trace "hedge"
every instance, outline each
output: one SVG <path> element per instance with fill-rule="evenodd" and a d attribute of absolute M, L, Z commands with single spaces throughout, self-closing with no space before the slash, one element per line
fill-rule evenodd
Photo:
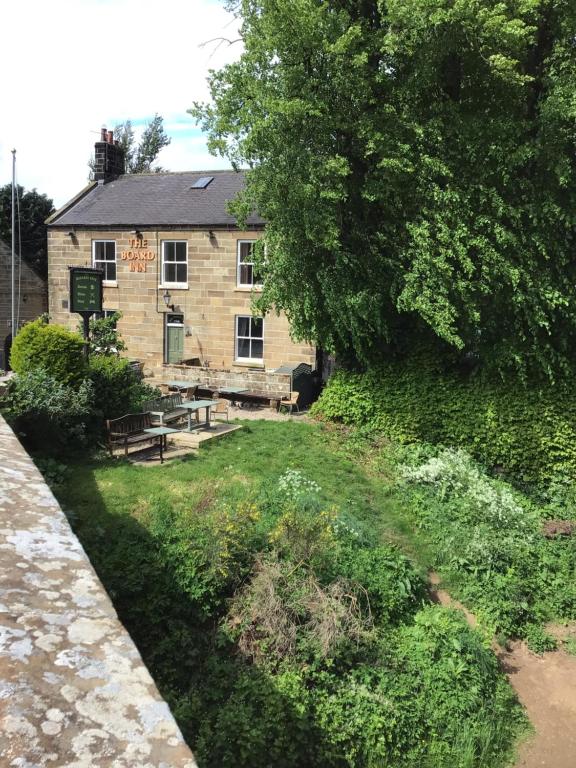
<path fill-rule="evenodd" d="M 461 446 L 490 468 L 497 469 L 522 482 L 544 484 L 554 481 L 576 479 L 576 399 L 573 386 L 567 382 L 526 384 L 488 380 L 480 376 L 464 375 L 457 371 L 443 369 L 437 360 L 424 356 L 401 362 L 391 362 L 363 373 L 354 373 L 341 370 L 335 373 L 312 410 L 317 416 L 351 425 L 359 425 L 382 432 L 391 439 L 404 443 L 423 441 L 450 446 Z"/>

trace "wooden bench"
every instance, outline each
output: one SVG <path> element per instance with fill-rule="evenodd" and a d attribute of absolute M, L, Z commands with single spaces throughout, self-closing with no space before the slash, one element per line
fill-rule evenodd
<path fill-rule="evenodd" d="M 156 399 L 147 401 L 142 406 L 143 412 L 150 412 L 152 421 L 151 426 L 166 426 L 184 420 L 187 416 L 187 410 L 181 407 L 183 401 L 181 393 L 171 393 Z"/>
<path fill-rule="evenodd" d="M 128 448 L 141 443 L 157 444 L 161 437 L 144 432 L 145 429 L 152 427 L 151 415 L 148 411 L 144 413 L 128 414 L 116 419 L 106 421 L 108 445 L 112 457 L 114 448 L 119 447 L 123 448 L 126 457 L 128 454 Z"/>

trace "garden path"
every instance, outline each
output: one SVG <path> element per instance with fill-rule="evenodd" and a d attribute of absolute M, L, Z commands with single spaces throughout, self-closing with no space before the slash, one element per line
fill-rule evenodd
<path fill-rule="evenodd" d="M 576 657 L 561 649 L 541 655 L 532 653 L 523 642 L 513 642 L 508 649 L 502 649 L 494 642 L 493 647 L 506 674 L 524 708 L 536 732 L 521 745 L 515 768 L 576 768 Z M 440 581 L 437 574 L 431 573 L 430 580 L 435 597 L 440 604 L 455 607 L 463 611 L 470 625 L 477 626 L 476 617 L 444 590 L 436 588 Z"/>

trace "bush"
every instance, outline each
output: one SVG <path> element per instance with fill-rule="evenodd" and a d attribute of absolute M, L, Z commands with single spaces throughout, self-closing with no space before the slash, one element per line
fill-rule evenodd
<path fill-rule="evenodd" d="M 576 475 L 576 403 L 571 382 L 519 384 L 516 380 L 506 383 L 443 368 L 439 361 L 425 356 L 416 356 L 409 361 L 385 364 L 366 373 L 336 372 L 312 410 L 316 415 L 347 424 L 372 428 L 399 442 L 410 443 L 422 440 L 431 443 L 463 447 L 482 462 L 523 482 L 540 484 Z"/>
<path fill-rule="evenodd" d="M 142 383 L 138 374 L 131 366 L 127 359 L 102 355 L 95 355 L 90 358 L 88 374 L 94 388 L 94 408 L 106 419 L 116 418 L 129 413 L 138 412 L 144 401 L 161 396 L 158 389 Z"/>
<path fill-rule="evenodd" d="M 11 350 L 10 361 L 11 366 L 16 374 L 27 374 L 37 369 L 42 369 L 54 379 L 66 385 L 79 386 L 86 373 L 86 363 L 83 355 L 84 343 L 82 337 L 61 326 L 47 324 L 46 318 L 42 317 L 24 326 L 15 337 Z"/>
<path fill-rule="evenodd" d="M 92 419 L 93 390 L 90 381 L 84 381 L 77 387 L 68 386 L 42 369 L 36 368 L 29 372 L 15 376 L 11 381 L 5 401 L 6 415 L 13 422 L 17 432 L 24 436 L 29 447 L 36 448 L 62 449 L 69 443 L 85 442 L 87 430 Z"/>

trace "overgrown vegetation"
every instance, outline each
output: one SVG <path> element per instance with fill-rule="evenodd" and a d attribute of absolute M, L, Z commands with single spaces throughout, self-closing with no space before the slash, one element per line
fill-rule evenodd
<path fill-rule="evenodd" d="M 558 501 L 538 504 L 501 481 L 489 477 L 461 450 L 428 448 L 420 446 L 398 451 L 400 481 L 394 491 L 414 524 L 422 531 L 433 554 L 432 566 L 437 569 L 454 594 L 470 608 L 493 633 L 501 633 L 505 636 L 524 637 L 536 651 L 549 650 L 554 645 L 541 628 L 549 620 L 576 619 L 576 546 L 573 538 L 560 535 L 546 538 L 543 531 L 545 519 L 558 516 Z M 563 517 L 576 518 L 576 508 L 565 503 L 562 511 Z"/>
<path fill-rule="evenodd" d="M 313 411 L 324 418 L 380 432 L 391 440 L 406 443 L 422 441 L 465 449 L 487 466 L 518 482 L 545 485 L 574 477 L 576 470 L 576 407 L 571 384 L 567 382 L 523 384 L 517 381 L 505 381 L 463 371 L 432 355 L 421 354 L 404 361 L 393 360 L 362 374 L 340 370 L 333 376 Z"/>
<path fill-rule="evenodd" d="M 243 432 L 204 450 L 200 458 L 153 469 L 108 463 L 71 467 L 71 481 L 56 489 L 64 507 L 76 513 L 76 530 L 162 691 L 168 699 L 202 768 L 327 766 L 337 768 L 387 765 L 401 768 L 461 766 L 467 768 L 504 766 L 523 719 L 485 638 L 468 627 L 462 614 L 429 604 L 423 570 L 405 557 L 390 539 L 397 534 L 397 511 L 392 486 L 407 483 L 397 472 L 371 474 L 364 440 L 352 445 L 338 433 L 318 425 L 261 422 L 245 426 Z"/>
<path fill-rule="evenodd" d="M 88 361 L 84 358 L 84 341 L 81 336 L 61 326 L 49 324 L 46 316 L 24 326 L 15 338 L 11 354 L 11 363 L 16 375 L 9 383 L 0 403 L 1 411 L 13 425 L 21 438 L 30 449 L 49 455 L 76 451 L 79 446 L 92 447 L 102 439 L 105 419 L 117 417 L 130 412 L 137 412 L 145 400 L 157 396 L 159 390 L 143 383 L 128 361 L 117 356 L 117 352 L 123 348 L 123 343 L 111 320 L 95 321 L 92 340 L 93 352 Z"/>

